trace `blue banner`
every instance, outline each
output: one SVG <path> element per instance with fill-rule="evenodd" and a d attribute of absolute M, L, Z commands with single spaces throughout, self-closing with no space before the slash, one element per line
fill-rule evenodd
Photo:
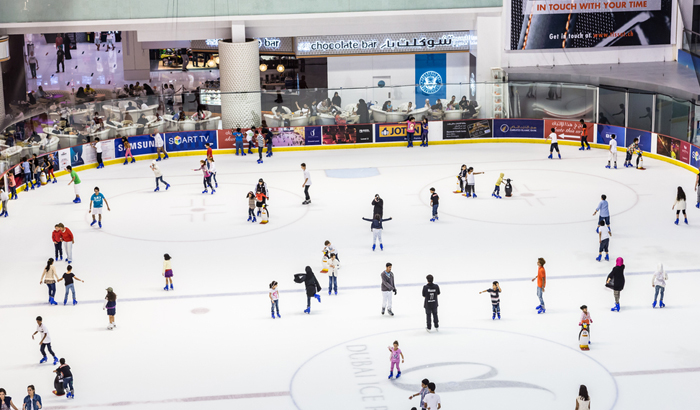
<path fill-rule="evenodd" d="M 179 132 L 165 133 L 165 147 L 167 152 L 189 151 L 196 150 L 205 150 L 206 148 L 205 144 L 209 143 L 212 149 L 217 149 L 217 130 L 211 130 L 209 131 L 191 131 Z"/>
<path fill-rule="evenodd" d="M 322 141 L 322 128 L 319 126 L 307 126 L 304 131 L 305 137 L 305 145 L 309 146 L 310 145 L 321 145 Z"/>
<path fill-rule="evenodd" d="M 446 54 L 417 54 L 415 57 L 415 92 L 416 102 L 414 102 L 414 107 L 423 107 L 427 98 L 432 106 L 439 99 L 446 99 Z M 444 109 L 448 101 L 442 101 Z"/>
<path fill-rule="evenodd" d="M 615 133 L 618 146 L 622 146 L 622 142 L 625 141 L 625 128 L 617 126 L 598 124 L 598 130 L 597 143 L 602 144 L 609 144 L 612 135 Z"/>
<path fill-rule="evenodd" d="M 83 152 L 83 145 L 76 145 L 78 146 L 74 146 L 70 147 L 71 157 L 71 166 L 74 167 L 82 165 L 84 165 Z"/>
<path fill-rule="evenodd" d="M 690 165 L 696 168 L 700 169 L 700 150 L 697 146 L 691 145 L 690 162 L 689 160 Z"/>
<path fill-rule="evenodd" d="M 651 152 L 651 132 L 641 130 L 628 128 L 626 131 L 625 146 L 628 147 L 632 144 L 635 138 L 639 139 L 640 148 L 645 152 Z"/>
<path fill-rule="evenodd" d="M 544 138 L 544 120 L 516 119 L 493 119 L 493 136 L 497 138 Z"/>
<path fill-rule="evenodd" d="M 153 154 L 157 152 L 154 138 L 149 135 L 142 135 L 138 136 L 131 136 L 127 138 L 131 147 L 131 151 L 132 155 L 136 155 Z M 114 139 L 115 149 L 115 158 L 125 158 L 125 148 L 120 138 Z"/>

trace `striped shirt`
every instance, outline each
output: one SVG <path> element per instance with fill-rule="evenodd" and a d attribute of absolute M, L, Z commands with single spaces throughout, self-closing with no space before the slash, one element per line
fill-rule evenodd
<path fill-rule="evenodd" d="M 492 305 L 496 305 L 499 304 L 500 300 L 499 295 L 500 292 L 497 290 L 491 289 L 489 289 L 486 291 L 490 293 Z"/>

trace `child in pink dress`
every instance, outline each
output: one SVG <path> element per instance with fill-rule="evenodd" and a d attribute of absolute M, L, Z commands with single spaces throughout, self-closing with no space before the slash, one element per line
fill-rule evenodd
<path fill-rule="evenodd" d="M 397 373 L 396 377 L 397 379 L 401 376 L 401 372 L 399 364 L 399 358 L 403 364 L 404 360 L 404 357 L 401 351 L 398 346 L 399 346 L 398 340 L 393 342 L 393 347 L 388 347 L 391 353 L 390 359 L 391 363 L 391 369 L 390 374 L 388 378 L 391 379 L 393 378 L 393 373 L 394 367 L 396 367 Z"/>

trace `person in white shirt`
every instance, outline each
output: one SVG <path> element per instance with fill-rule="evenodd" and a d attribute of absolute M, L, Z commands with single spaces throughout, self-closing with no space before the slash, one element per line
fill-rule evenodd
<path fill-rule="evenodd" d="M 550 154 L 547 159 L 552 159 L 553 157 L 553 151 L 556 150 L 559 158 L 560 160 L 561 158 L 557 140 L 557 135 L 555 131 L 555 128 L 551 128 L 551 132 L 547 138 L 551 140 L 550 149 Z"/>
<path fill-rule="evenodd" d="M 37 316 L 36 319 L 37 325 L 37 329 L 32 336 L 33 341 L 34 337 L 38 333 L 41 338 L 39 343 L 41 347 L 40 350 L 43 357 L 39 364 L 47 362 L 47 357 L 45 351 L 46 348 L 48 348 L 49 353 L 53 356 L 54 360 L 53 364 L 56 365 L 58 359 L 51 347 L 51 340 L 48 329 L 42 323 L 43 320 L 41 316 Z"/>
<path fill-rule="evenodd" d="M 579 391 L 579 395 L 576 399 L 576 406 L 575 410 L 590 410 L 590 398 L 588 394 L 587 389 L 585 385 L 581 385 Z"/>
<path fill-rule="evenodd" d="M 611 161 L 614 162 L 614 168 L 617 169 L 617 164 L 616 166 L 617 158 L 617 147 L 618 145 L 615 134 L 612 134 L 609 144 L 609 159 L 606 168 L 610 169 L 611 167 Z"/>
<path fill-rule="evenodd" d="M 154 191 L 155 192 L 159 191 L 159 182 L 161 182 L 166 185 L 166 190 L 168 190 L 170 186 L 166 181 L 164 181 L 162 172 L 156 163 L 155 159 L 150 166 L 150 169 L 154 172 L 156 183 L 156 187 Z"/>
<path fill-rule="evenodd" d="M 248 143 L 248 154 L 253 154 L 252 150 L 253 140 L 255 134 L 256 128 L 254 125 L 253 127 L 247 131 L 246 132 L 246 140 Z"/>
<path fill-rule="evenodd" d="M 168 159 L 169 157 L 167 153 L 164 148 L 164 142 L 163 138 L 160 133 L 155 133 L 153 137 L 155 141 L 155 145 L 157 150 L 158 157 L 155 161 L 161 161 L 160 153 L 162 152 L 164 154 L 164 158 L 162 159 Z"/>
<path fill-rule="evenodd" d="M 653 275 L 652 280 L 652 287 L 655 288 L 655 294 L 653 303 L 652 307 L 655 308 L 657 304 L 657 298 L 660 292 L 659 307 L 662 308 L 666 306 L 663 301 L 665 290 L 666 280 L 668 280 L 667 272 L 666 274 L 662 263 L 658 263 L 657 268 Z"/>
<path fill-rule="evenodd" d="M 306 164 L 302 162 L 301 166 L 304 176 L 304 182 L 302 186 L 304 189 L 305 197 L 305 201 L 301 203 L 304 204 L 310 204 L 311 202 L 309 192 L 309 188 L 312 183 L 310 178 L 310 174 L 308 170 L 306 168 Z"/>
<path fill-rule="evenodd" d="M 428 385 L 429 393 L 425 395 L 424 401 L 424 409 L 429 410 L 437 410 L 441 409 L 441 403 L 439 395 L 435 394 L 435 390 L 436 386 L 432 381 Z"/>
<path fill-rule="evenodd" d="M 115 40 L 115 33 L 111 31 L 109 32 L 108 33 L 106 38 L 107 42 L 107 49 L 104 51 L 109 51 L 110 46 L 111 44 L 112 50 L 115 50 L 115 44 L 114 46 Z"/>
<path fill-rule="evenodd" d="M 331 295 L 332 288 L 337 296 L 337 275 L 339 271 L 340 267 L 340 263 L 338 259 L 336 259 L 336 253 L 330 253 L 330 258 L 328 262 L 329 271 L 328 269 L 329 281 L 328 294 Z"/>
<path fill-rule="evenodd" d="M 102 160 L 102 152 L 103 154 L 102 144 L 99 138 L 95 138 L 95 142 L 91 145 L 95 148 L 96 152 L 97 162 L 98 164 L 97 169 L 99 169 L 104 168 L 104 164 Z"/>
<path fill-rule="evenodd" d="M 608 246 L 609 248 L 609 240 L 612 235 L 609 226 L 606 226 L 605 220 L 601 219 L 598 225 L 597 231 L 599 238 L 599 254 L 596 259 L 596 260 L 600 262 L 602 257 L 602 252 L 605 251 L 605 260 L 609 262 Z"/>

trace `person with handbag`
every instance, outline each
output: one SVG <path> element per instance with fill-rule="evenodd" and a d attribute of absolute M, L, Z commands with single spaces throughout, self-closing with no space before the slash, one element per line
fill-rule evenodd
<path fill-rule="evenodd" d="M 616 265 L 608 276 L 606 283 L 606 287 L 610 288 L 614 291 L 615 305 L 610 311 L 616 312 L 620 312 L 620 293 L 624 288 L 625 281 L 624 272 L 625 267 L 624 263 L 623 258 L 619 257 L 616 260 Z"/>

